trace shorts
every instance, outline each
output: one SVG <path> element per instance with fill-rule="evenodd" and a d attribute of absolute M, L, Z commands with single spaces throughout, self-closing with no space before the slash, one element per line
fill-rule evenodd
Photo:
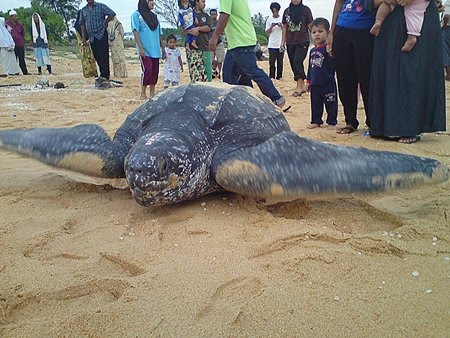
<path fill-rule="evenodd" d="M 142 71 L 141 78 L 141 84 L 144 85 L 156 85 L 157 81 L 158 81 L 159 69 L 159 58 L 153 58 L 146 56 L 142 57 L 142 55 L 140 58 Z"/>

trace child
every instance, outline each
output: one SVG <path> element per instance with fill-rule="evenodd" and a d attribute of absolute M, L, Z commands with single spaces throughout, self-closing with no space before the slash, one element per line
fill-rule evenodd
<path fill-rule="evenodd" d="M 417 37 L 420 36 L 420 31 L 421 31 L 424 19 L 424 14 L 428 6 L 429 1 L 425 0 L 413 0 L 411 4 L 404 6 L 404 12 L 408 36 L 401 50 L 402 51 L 407 52 L 411 51 L 414 47 L 417 41 Z M 371 27 L 370 33 L 376 36 L 378 35 L 382 24 L 384 20 L 391 11 L 395 9 L 396 5 L 390 5 L 382 1 L 377 11 L 375 24 Z"/>
<path fill-rule="evenodd" d="M 197 23 L 195 12 L 190 5 L 189 0 L 178 0 L 179 9 L 178 16 L 179 21 L 182 28 L 186 30 L 190 30 L 190 29 L 194 28 Z M 186 48 L 190 51 L 189 44 L 191 44 L 195 49 L 199 49 L 196 40 L 197 40 L 197 36 L 190 34 L 186 34 Z"/>
<path fill-rule="evenodd" d="M 180 68 L 183 72 L 183 65 L 180 51 L 176 48 L 176 44 L 177 40 L 176 35 L 171 34 L 166 38 L 167 46 L 165 49 L 165 54 L 164 77 L 164 89 L 168 88 L 170 84 L 173 86 L 177 86 L 180 81 Z"/>
<path fill-rule="evenodd" d="M 329 129 L 334 129 L 337 123 L 337 111 L 338 107 L 336 91 L 335 72 L 334 62 L 332 58 L 328 53 L 326 49 L 326 41 L 330 27 L 328 20 L 321 18 L 316 18 L 311 25 L 311 31 L 312 39 L 315 45 L 310 51 L 308 72 L 307 73 L 307 88 L 311 95 L 311 114 L 312 112 L 311 124 L 307 126 L 308 129 L 319 128 L 323 123 L 322 119 L 323 111 L 323 105 L 325 104 L 327 115 L 327 123 Z"/>

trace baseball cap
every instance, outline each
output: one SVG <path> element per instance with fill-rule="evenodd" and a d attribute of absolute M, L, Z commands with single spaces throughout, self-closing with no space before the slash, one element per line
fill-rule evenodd
<path fill-rule="evenodd" d="M 17 12 L 15 10 L 11 10 L 9 13 L 9 16 L 17 15 Z"/>

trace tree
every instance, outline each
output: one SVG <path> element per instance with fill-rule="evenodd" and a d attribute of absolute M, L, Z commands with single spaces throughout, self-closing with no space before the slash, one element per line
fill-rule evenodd
<path fill-rule="evenodd" d="M 258 14 L 257 14 L 252 17 L 252 21 L 254 26 L 257 37 L 258 42 L 262 45 L 267 45 L 268 41 L 268 39 L 265 32 L 265 24 L 267 20 L 268 16 L 263 16 L 262 14 L 258 12 Z"/>
<path fill-rule="evenodd" d="M 264 16 L 260 13 L 258 11 L 258 14 L 257 14 L 252 17 L 252 21 L 257 35 L 264 35 L 265 33 L 265 24 L 267 20 L 268 16 Z"/>
<path fill-rule="evenodd" d="M 63 19 L 60 15 L 52 10 L 40 6 L 34 3 L 33 6 L 28 8 L 20 7 L 16 10 L 21 23 L 23 24 L 25 31 L 25 42 L 31 42 L 31 22 L 33 13 L 38 13 L 41 17 L 45 24 L 47 28 L 48 34 L 48 39 L 51 41 L 55 41 L 59 42 L 64 41 L 62 37 L 65 30 L 65 27 Z M 8 18 L 8 13 L 1 13 L 0 11 L 0 15 Z"/>
<path fill-rule="evenodd" d="M 69 39 L 71 35 L 70 28 L 70 22 L 76 19 L 77 14 L 78 10 L 81 0 L 31 0 L 31 7 L 37 6 L 41 6 L 45 8 L 51 9 L 60 15 L 64 20 L 67 37 Z"/>
<path fill-rule="evenodd" d="M 173 28 L 178 27 L 178 13 L 179 9 L 177 0 L 158 0 L 155 4 L 155 12 L 158 16 L 161 22 L 165 22 L 169 24 Z"/>

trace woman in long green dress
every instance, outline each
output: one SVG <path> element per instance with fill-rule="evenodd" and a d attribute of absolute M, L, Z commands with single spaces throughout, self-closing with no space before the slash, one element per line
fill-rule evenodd
<path fill-rule="evenodd" d="M 98 75 L 96 63 L 93 53 L 91 49 L 90 44 L 83 45 L 82 41 L 81 30 L 79 23 L 78 25 L 80 15 L 80 11 L 78 11 L 77 18 L 74 26 L 76 30 L 76 35 L 77 41 L 81 56 L 82 64 L 83 76 L 87 78 L 92 77 L 97 77 Z"/>

